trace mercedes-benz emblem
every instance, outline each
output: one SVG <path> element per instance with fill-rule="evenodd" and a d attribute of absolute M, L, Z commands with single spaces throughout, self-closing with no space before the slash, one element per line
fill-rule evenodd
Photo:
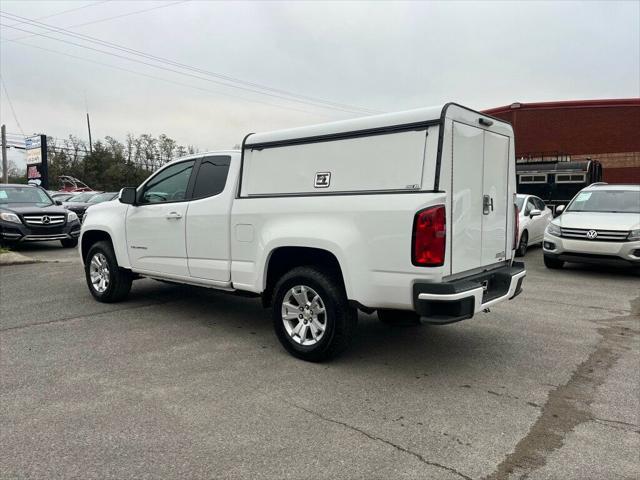
<path fill-rule="evenodd" d="M 46 225 L 48 225 L 50 223 L 50 219 L 48 215 L 47 217 L 46 215 L 42 217 L 42 223 Z"/>
<path fill-rule="evenodd" d="M 596 239 L 598 235 L 596 230 L 590 230 L 586 233 L 586 237 L 591 240 Z"/>

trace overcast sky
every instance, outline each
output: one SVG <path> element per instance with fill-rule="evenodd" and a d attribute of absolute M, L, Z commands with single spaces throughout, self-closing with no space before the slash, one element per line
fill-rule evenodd
<path fill-rule="evenodd" d="M 455 101 L 479 109 L 524 101 L 636 97 L 640 95 L 640 1 L 617 2 L 383 2 L 329 3 L 325 2 L 89 1 L 2 1 L 0 66 L 2 78 L 21 128 L 17 124 L 2 88 L 0 118 L 10 133 L 45 133 L 59 138 L 72 134 L 86 139 L 85 100 L 90 113 L 94 140 L 109 135 L 122 140 L 127 133 L 168 134 L 180 143 L 195 145 L 202 150 L 231 147 L 249 133 L 361 116 L 364 111 L 395 111 Z M 199 72 L 128 53 L 88 41 L 100 40 L 194 68 Z M 43 27 L 63 28 L 65 33 L 56 33 Z M 321 107 L 319 102 L 332 102 L 332 108 Z"/>

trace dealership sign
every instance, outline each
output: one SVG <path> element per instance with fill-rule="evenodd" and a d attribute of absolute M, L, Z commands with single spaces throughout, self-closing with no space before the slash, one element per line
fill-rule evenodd
<path fill-rule="evenodd" d="M 47 142 L 46 135 L 36 135 L 38 136 L 26 137 L 25 142 L 27 170 L 27 179 L 29 184 L 33 184 L 41 186 L 45 189 L 49 187 L 48 176 L 47 147 Z"/>

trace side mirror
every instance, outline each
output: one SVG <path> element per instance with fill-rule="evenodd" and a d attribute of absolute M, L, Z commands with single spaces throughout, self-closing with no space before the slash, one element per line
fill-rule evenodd
<path fill-rule="evenodd" d="M 531 211 L 529 215 L 531 219 L 532 218 L 538 216 L 539 216 L 543 213 L 540 210 L 536 209 L 535 209 Z"/>
<path fill-rule="evenodd" d="M 565 205 L 558 205 L 555 210 L 555 216 L 557 216 L 561 214 L 564 210 L 565 209 Z"/>
<path fill-rule="evenodd" d="M 54 200 L 55 204 L 55 205 L 60 206 L 62 206 L 63 202 L 59 200 Z"/>
<path fill-rule="evenodd" d="M 132 187 L 125 187 L 120 190 L 119 197 L 119 201 L 124 204 L 136 205 L 136 196 L 137 192 L 136 188 Z"/>

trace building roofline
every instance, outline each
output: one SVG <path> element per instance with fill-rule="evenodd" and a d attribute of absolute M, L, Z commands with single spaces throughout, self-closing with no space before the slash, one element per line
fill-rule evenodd
<path fill-rule="evenodd" d="M 483 110 L 482 113 L 493 115 L 512 111 L 523 110 L 558 109 L 567 108 L 583 108 L 606 107 L 635 106 L 640 108 L 640 98 L 626 98 L 622 99 L 607 99 L 585 100 L 575 100 L 544 102 L 515 102 L 509 105 L 501 106 Z"/>

